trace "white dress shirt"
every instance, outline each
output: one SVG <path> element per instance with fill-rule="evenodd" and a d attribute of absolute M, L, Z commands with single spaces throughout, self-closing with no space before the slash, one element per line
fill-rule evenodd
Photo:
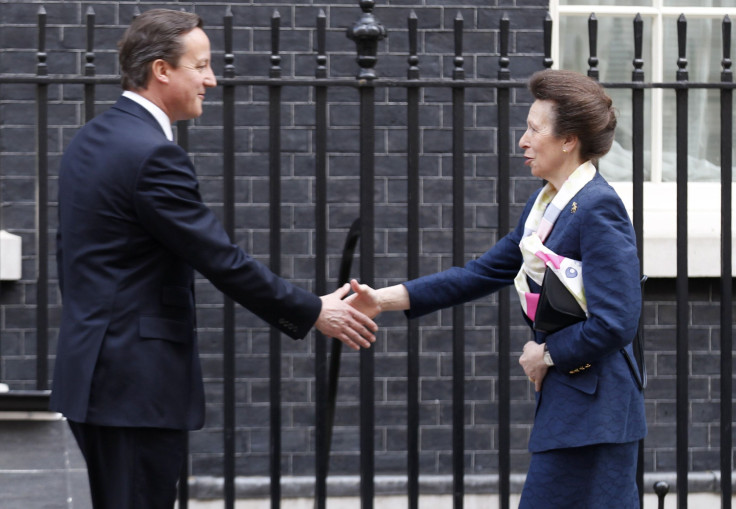
<path fill-rule="evenodd" d="M 133 91 L 125 90 L 122 95 L 134 101 L 151 113 L 160 125 L 169 141 L 173 141 L 173 133 L 170 121 L 167 115 L 159 107 L 149 100 Z"/>

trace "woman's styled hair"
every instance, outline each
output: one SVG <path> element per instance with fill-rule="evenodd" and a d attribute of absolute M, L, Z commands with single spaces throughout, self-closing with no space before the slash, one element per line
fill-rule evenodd
<path fill-rule="evenodd" d="M 146 89 L 150 73 L 151 63 L 157 59 L 161 59 L 176 67 L 184 51 L 181 41 L 181 36 L 196 28 L 202 28 L 203 24 L 201 17 L 197 14 L 180 11 L 164 9 L 152 9 L 137 16 L 128 28 L 118 44 L 120 69 L 122 80 L 122 89 L 127 90 Z"/>
<path fill-rule="evenodd" d="M 532 75 L 529 82 L 529 89 L 535 99 L 553 101 L 555 114 L 554 127 L 556 136 L 561 137 L 573 135 L 579 139 L 582 159 L 596 161 L 608 152 L 612 146 L 617 119 L 615 110 L 612 106 L 612 101 L 603 88 L 597 81 L 576 72 L 564 70 L 542 70 Z"/>

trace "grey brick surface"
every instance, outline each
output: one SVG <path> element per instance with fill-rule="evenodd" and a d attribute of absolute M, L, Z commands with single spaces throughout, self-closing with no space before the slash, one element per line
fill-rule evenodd
<path fill-rule="evenodd" d="M 3 509 L 53 508 L 64 509 L 86 509 L 91 507 L 86 471 L 83 460 L 72 435 L 65 421 L 60 420 L 44 421 L 0 420 L 0 488 Z"/>

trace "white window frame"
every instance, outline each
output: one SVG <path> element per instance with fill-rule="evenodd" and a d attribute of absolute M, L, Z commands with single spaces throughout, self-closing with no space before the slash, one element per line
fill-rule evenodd
<path fill-rule="evenodd" d="M 651 180 L 644 183 L 644 249 L 643 272 L 651 277 L 673 277 L 677 274 L 676 261 L 676 184 L 672 182 L 662 182 L 663 134 L 663 88 L 651 89 L 650 116 Z M 634 18 L 638 14 L 651 21 L 651 55 L 644 56 L 647 81 L 655 82 L 674 81 L 674 75 L 665 81 L 663 57 L 664 53 L 663 30 L 664 23 L 675 23 L 682 13 L 688 19 L 703 18 L 722 19 L 727 15 L 736 23 L 736 7 L 669 7 L 664 5 L 664 0 L 652 0 L 651 6 L 561 5 L 559 0 L 550 0 L 550 13 L 553 27 L 551 53 L 554 68 L 560 63 L 560 46 L 559 29 L 561 16 L 589 17 L 593 12 L 597 18 L 609 16 Z M 688 273 L 690 277 L 720 277 L 720 227 L 721 221 L 720 182 L 689 182 L 688 187 Z M 628 182 L 611 182 L 631 214 L 632 208 L 632 184 Z M 732 224 L 736 227 L 736 215 L 732 206 Z M 736 274 L 736 257 L 734 257 L 732 271 Z M 736 196 L 736 185 L 732 185 L 732 191 Z M 736 251 L 736 238 L 731 248 Z"/>

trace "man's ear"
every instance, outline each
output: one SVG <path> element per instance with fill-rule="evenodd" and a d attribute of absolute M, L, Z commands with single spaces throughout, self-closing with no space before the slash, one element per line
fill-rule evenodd
<path fill-rule="evenodd" d="M 170 67 L 168 63 L 162 59 L 158 59 L 153 61 L 151 65 L 151 79 L 161 83 L 169 83 L 169 71 Z"/>

